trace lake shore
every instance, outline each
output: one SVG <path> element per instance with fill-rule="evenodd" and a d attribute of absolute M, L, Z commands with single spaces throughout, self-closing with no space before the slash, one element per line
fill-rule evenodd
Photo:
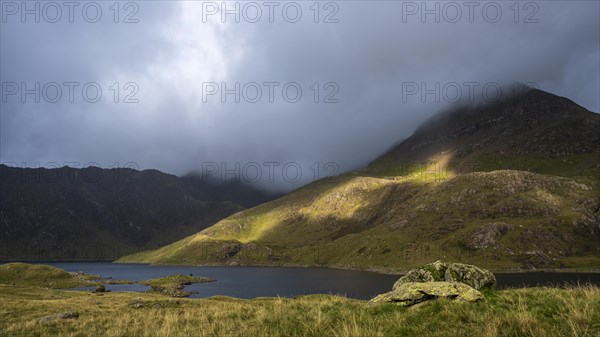
<path fill-rule="evenodd" d="M 596 336 L 600 330 L 600 286 L 579 284 L 560 287 L 526 287 L 496 290 L 492 287 L 482 288 L 476 297 L 467 301 L 448 296 L 433 296 L 405 307 L 396 302 L 379 302 L 333 294 L 322 294 L 286 296 L 255 296 L 244 299 L 230 296 L 213 296 L 197 299 L 177 298 L 185 292 L 183 285 L 201 282 L 198 286 L 209 286 L 211 279 L 192 275 L 176 275 L 152 279 L 145 282 L 153 288 L 150 292 L 105 292 L 64 289 L 72 280 L 81 281 L 102 273 L 88 274 L 64 270 L 50 265 L 12 263 L 0 266 L 0 334 L 12 336 L 158 336 L 242 336 L 247 337 L 282 336 L 332 336 L 336 337 L 399 336 L 451 337 L 456 336 Z M 279 275 L 292 274 L 291 280 L 299 281 L 294 287 L 304 286 L 307 280 L 296 280 L 301 275 L 307 275 L 314 282 L 313 276 L 323 272 L 329 282 L 343 282 L 345 277 L 356 274 L 348 271 L 320 268 L 315 269 L 289 268 Z M 145 266 L 87 263 L 98 271 L 104 267 L 108 271 L 127 270 L 132 275 L 146 275 L 162 266 Z M 245 295 L 250 289 L 246 286 L 249 280 L 257 276 L 263 282 L 286 268 L 263 268 L 259 270 L 246 269 L 246 278 L 236 284 Z M 161 273 L 177 270 L 209 272 L 208 268 L 164 267 Z M 218 268 L 212 271 L 237 272 L 243 268 Z M 360 272 L 364 275 L 386 277 L 378 274 Z M 70 267 L 86 267 L 74 262 Z M 283 280 L 275 278 L 272 286 Z M 364 281 L 353 284 L 365 286 Z M 386 292 L 392 287 L 388 283 Z"/>
<path fill-rule="evenodd" d="M 218 264 L 174 264 L 128 262 L 120 262 L 116 260 L 109 262 L 119 264 L 134 264 L 145 265 L 168 266 L 210 267 L 270 267 L 279 268 L 325 268 L 345 270 L 365 271 L 388 275 L 396 275 L 401 276 L 405 274 L 410 268 L 399 270 L 400 269 L 382 268 L 368 268 L 332 265 L 311 265 L 289 264 L 258 264 L 240 265 Z M 490 272 L 503 274 L 518 273 L 540 272 L 557 273 L 600 273 L 600 268 L 551 268 L 529 269 L 516 268 L 504 269 L 499 269 L 489 268 Z"/>

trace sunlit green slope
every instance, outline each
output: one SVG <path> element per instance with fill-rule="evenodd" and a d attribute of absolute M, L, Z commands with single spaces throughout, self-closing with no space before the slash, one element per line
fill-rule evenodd
<path fill-rule="evenodd" d="M 600 117 L 568 100 L 540 91 L 533 91 L 521 100 L 447 113 L 428 122 L 407 139 L 363 170 L 317 181 L 274 201 L 237 213 L 194 235 L 165 247 L 128 256 L 119 261 L 126 262 L 197 264 L 267 265 L 275 264 L 320 265 L 374 269 L 400 270 L 436 259 L 470 262 L 489 268 L 554 268 L 567 267 L 592 268 L 600 266 L 600 159 Z"/>

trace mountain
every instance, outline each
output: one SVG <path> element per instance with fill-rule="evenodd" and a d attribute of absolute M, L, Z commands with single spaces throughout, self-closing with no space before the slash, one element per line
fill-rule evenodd
<path fill-rule="evenodd" d="M 404 167 L 398 163 L 438 164 L 461 173 L 477 171 L 489 171 L 495 169 L 515 169 L 548 174 L 572 176 L 599 176 L 600 133 L 597 114 L 591 112 L 569 100 L 540 90 L 528 90 L 520 97 L 481 107 L 467 107 L 446 112 L 435 116 L 417 129 L 413 135 L 387 153 L 370 166 L 371 172 L 384 174 L 388 168 L 397 169 Z"/>
<path fill-rule="evenodd" d="M 91 167 L 80 169 L 65 167 L 52 169 L 40 168 L 19 168 L 0 165 L 1 182 L 0 197 L 0 227 L 1 241 L 0 260 L 54 260 L 113 259 L 139 250 L 156 248 L 180 239 L 205 228 L 223 218 L 245 208 L 225 198 L 234 196 L 237 190 L 244 192 L 244 199 L 232 198 L 249 206 L 257 205 L 248 201 L 255 194 L 257 200 L 265 200 L 268 196 L 262 192 L 246 186 L 224 186 L 221 194 L 219 184 L 204 184 L 199 181 L 191 182 L 189 177 L 181 178 L 155 170 L 140 171 L 126 168 L 106 169 Z"/>
<path fill-rule="evenodd" d="M 600 115 L 590 112 L 571 101 L 539 90 L 530 90 L 516 99 L 482 106 L 466 107 L 438 115 L 421 126 L 413 134 L 363 170 L 317 181 L 278 199 L 235 214 L 196 234 L 162 248 L 126 256 L 118 261 L 179 264 L 283 265 L 321 265 L 354 268 L 395 270 L 404 269 L 437 259 L 462 261 L 496 269 L 519 268 L 558 268 L 565 267 L 594 268 L 600 265 Z"/>
<path fill-rule="evenodd" d="M 233 180 L 223 181 L 216 179 L 210 179 L 200 173 L 190 173 L 181 177 L 182 182 L 194 187 L 197 192 L 195 196 L 200 199 L 204 200 L 223 201 L 230 201 L 247 208 L 255 206 L 275 199 L 281 196 L 280 194 L 267 192 L 254 188 L 249 182 L 245 182 Z"/>

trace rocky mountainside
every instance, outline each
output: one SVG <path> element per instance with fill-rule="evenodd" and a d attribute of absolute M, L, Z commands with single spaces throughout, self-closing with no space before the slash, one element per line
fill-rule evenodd
<path fill-rule="evenodd" d="M 397 163 L 427 163 L 438 162 L 462 173 L 482 170 L 487 171 L 494 169 L 517 169 L 543 173 L 574 176 L 583 175 L 600 175 L 600 115 L 589 111 L 566 98 L 560 97 L 540 90 L 530 89 L 519 96 L 500 103 L 481 107 L 465 107 L 436 115 L 415 131 L 413 135 L 387 153 L 370 166 L 375 172 L 379 166 L 385 168 L 385 162 L 392 161 L 387 166 L 398 166 Z"/>
<path fill-rule="evenodd" d="M 364 170 L 314 182 L 279 199 L 235 214 L 196 234 L 160 249 L 134 254 L 119 260 L 125 262 L 252 265 L 259 264 L 321 265 L 358 268 L 401 270 L 440 259 L 472 263 L 494 269 L 517 268 L 559 268 L 563 267 L 596 268 L 600 263 L 600 168 L 598 140 L 600 116 L 584 109 L 569 100 L 533 89 L 518 100 L 446 113 L 427 122 L 411 136 Z"/>
<path fill-rule="evenodd" d="M 1 243 L 0 260 L 53 260 L 114 259 L 131 252 L 158 247 L 177 240 L 203 229 L 223 218 L 245 208 L 222 197 L 234 196 L 235 186 L 226 186 L 226 193 L 219 194 L 219 185 L 194 182 L 155 170 L 103 169 L 92 167 L 81 169 L 66 167 L 51 169 L 18 168 L 0 165 L 1 182 L 0 199 L 0 225 Z M 251 198 L 252 187 L 244 187 L 246 199 Z M 255 200 L 265 197 L 264 193 L 254 190 Z"/>

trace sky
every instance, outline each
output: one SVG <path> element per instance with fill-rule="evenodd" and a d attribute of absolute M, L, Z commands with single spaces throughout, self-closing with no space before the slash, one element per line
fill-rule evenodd
<path fill-rule="evenodd" d="M 490 102 L 512 95 L 515 82 L 524 83 L 569 98 L 593 112 L 600 111 L 600 6 L 598 1 L 537 1 L 455 2 L 367 1 L 227 2 L 175 1 L 88 2 L 1 1 L 0 79 L 3 87 L 0 105 L 0 161 L 8 165 L 33 167 L 84 166 L 151 168 L 178 175 L 199 171 L 214 179 L 238 179 L 268 190 L 286 191 L 329 175 L 361 168 L 403 139 L 431 115 L 459 103 Z"/>

